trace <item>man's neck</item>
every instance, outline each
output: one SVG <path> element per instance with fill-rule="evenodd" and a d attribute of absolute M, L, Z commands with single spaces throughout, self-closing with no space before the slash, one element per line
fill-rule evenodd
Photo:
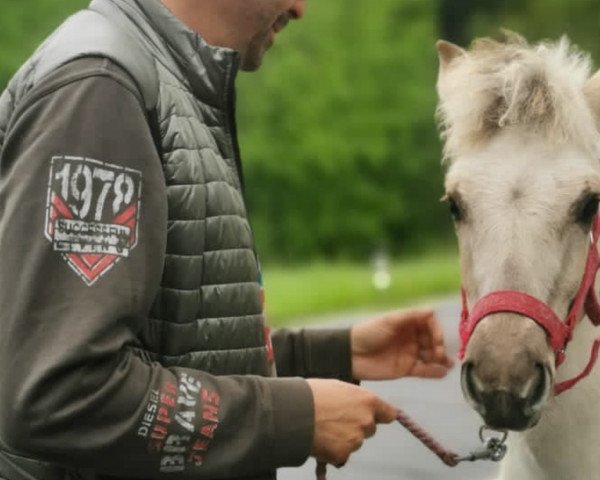
<path fill-rule="evenodd" d="M 225 47 L 240 51 L 242 46 L 240 44 L 237 33 L 225 20 L 227 17 L 228 4 L 227 0 L 160 0 L 180 21 L 197 33 L 208 43 L 215 46 Z"/>

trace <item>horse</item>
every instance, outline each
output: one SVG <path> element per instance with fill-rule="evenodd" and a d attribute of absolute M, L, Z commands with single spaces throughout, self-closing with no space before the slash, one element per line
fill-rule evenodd
<path fill-rule="evenodd" d="M 477 39 L 467 50 L 445 41 L 437 42 L 439 62 L 437 115 L 443 147 L 445 198 L 453 218 L 458 242 L 463 293 L 461 386 L 466 400 L 491 428 L 509 430 L 507 455 L 500 465 L 501 480 L 587 480 L 600 478 L 600 367 L 592 368 L 598 353 L 598 321 L 598 303 L 595 298 L 598 257 L 600 178 L 600 72 L 593 75 L 590 56 L 574 47 L 567 38 L 531 44 L 517 34 L 509 34 L 505 40 Z"/>

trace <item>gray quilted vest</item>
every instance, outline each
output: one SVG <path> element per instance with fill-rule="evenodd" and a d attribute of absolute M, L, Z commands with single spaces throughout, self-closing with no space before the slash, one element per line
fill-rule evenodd
<path fill-rule="evenodd" d="M 140 355 L 168 366 L 181 366 L 203 370 L 215 374 L 249 374 L 268 375 L 272 372 L 267 357 L 260 292 L 258 265 L 244 203 L 234 115 L 234 83 L 238 62 L 237 54 L 230 50 L 211 47 L 177 21 L 157 0 L 94 0 L 89 9 L 70 18 L 19 71 L 0 100 L 0 149 L 16 103 L 43 77 L 57 67 L 79 57 L 102 56 L 111 59 L 129 72 L 138 85 L 147 107 L 149 122 L 162 159 L 168 197 L 168 224 L 166 257 L 161 285 L 140 340 L 143 347 Z"/>

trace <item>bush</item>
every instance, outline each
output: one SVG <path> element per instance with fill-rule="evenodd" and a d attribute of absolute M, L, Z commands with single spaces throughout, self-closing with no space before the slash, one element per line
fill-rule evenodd
<path fill-rule="evenodd" d="M 346 0 L 342 2 L 309 2 L 309 12 L 302 25 L 290 25 L 267 59 L 261 73 L 243 77 L 240 86 L 240 131 L 245 160 L 248 198 L 260 252 L 279 259 L 299 259 L 318 256 L 364 257 L 382 244 L 394 252 L 421 247 L 425 238 L 449 235 L 450 223 L 438 200 L 443 192 L 439 145 L 434 120 L 437 59 L 435 52 L 436 3 L 432 0 L 378 0 L 376 6 L 368 0 Z"/>

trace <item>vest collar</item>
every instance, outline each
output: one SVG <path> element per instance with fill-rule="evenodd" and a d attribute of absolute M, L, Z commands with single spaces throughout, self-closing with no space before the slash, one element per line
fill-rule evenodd
<path fill-rule="evenodd" d="M 189 85 L 192 92 L 199 100 L 213 107 L 225 109 L 230 100 L 230 89 L 237 73 L 239 62 L 239 54 L 232 49 L 210 45 L 201 37 L 182 22 L 165 7 L 160 0 L 92 0 L 91 9 L 100 4 L 111 3 L 126 14 L 157 48 L 173 60 L 179 72 L 173 72 Z M 139 24 L 145 20 L 146 25 Z"/>

